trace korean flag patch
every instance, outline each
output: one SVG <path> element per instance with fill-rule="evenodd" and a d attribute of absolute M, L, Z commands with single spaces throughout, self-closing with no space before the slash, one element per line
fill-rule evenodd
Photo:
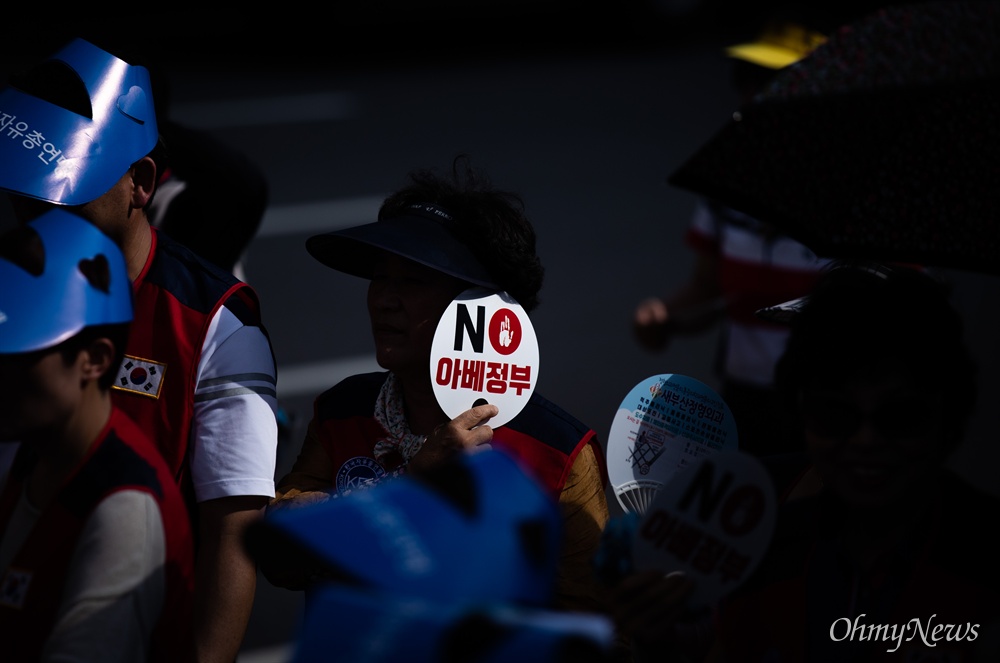
<path fill-rule="evenodd" d="M 153 361 L 125 355 L 113 388 L 155 398 L 159 398 L 161 387 L 167 365 Z"/>

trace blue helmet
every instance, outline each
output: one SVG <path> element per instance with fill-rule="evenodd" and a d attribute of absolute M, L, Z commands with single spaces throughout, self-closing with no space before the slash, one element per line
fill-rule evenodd
<path fill-rule="evenodd" d="M 20 264 L 15 264 L 5 252 L 11 245 L 13 234 L 4 235 L 0 249 L 0 354 L 21 354 L 52 347 L 74 336 L 87 326 L 124 323 L 132 320 L 132 288 L 123 255 L 117 245 L 95 226 L 82 218 L 63 209 L 54 208 L 13 233 L 33 232 L 40 240 L 42 250 L 41 273 L 36 275 Z"/>
<path fill-rule="evenodd" d="M 75 39 L 44 63 L 59 62 L 69 67 L 82 85 L 90 101 L 91 117 L 81 115 L 9 85 L 0 92 L 0 128 L 4 135 L 0 145 L 0 187 L 13 193 L 63 205 L 80 205 L 100 197 L 124 175 L 131 165 L 152 151 L 159 138 L 149 74 L 145 67 L 131 65 L 83 39 Z"/>
<path fill-rule="evenodd" d="M 614 630 L 610 617 L 595 613 L 576 613 L 487 601 L 460 603 L 402 596 L 390 591 L 359 588 L 342 585 L 327 585 L 318 589 L 309 599 L 296 640 L 292 663 L 315 663 L 320 661 L 343 660 L 355 663 L 440 663 L 449 661 L 467 663 L 604 663 L 611 661 Z M 470 557 L 482 552 L 456 542 Z"/>
<path fill-rule="evenodd" d="M 273 511 L 263 521 L 252 546 L 258 556 L 281 550 L 285 558 L 301 554 L 320 561 L 329 577 L 341 578 L 344 582 L 436 601 L 494 601 L 543 606 L 552 600 L 562 525 L 556 501 L 506 452 L 492 449 L 463 454 L 422 475 L 407 474 L 314 506 Z"/>

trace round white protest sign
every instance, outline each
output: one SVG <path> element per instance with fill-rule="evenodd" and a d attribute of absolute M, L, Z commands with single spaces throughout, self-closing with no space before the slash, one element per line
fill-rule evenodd
<path fill-rule="evenodd" d="M 611 426 L 607 447 L 607 459 L 609 478 L 621 507 L 627 512 L 643 513 L 656 493 L 679 470 L 709 454 L 738 448 L 737 430 L 729 407 L 711 387 L 690 377 L 674 374 L 662 374 L 649 377 L 635 386 L 622 401 Z"/>
<path fill-rule="evenodd" d="M 632 550 L 634 566 L 639 570 L 684 571 L 696 582 L 688 606 L 696 609 L 706 607 L 739 586 L 750 575 L 768 548 L 775 526 L 777 503 L 774 487 L 767 470 L 755 457 L 741 451 L 725 451 L 705 457 L 681 472 L 657 493 L 636 529 Z"/>
<path fill-rule="evenodd" d="M 538 378 L 539 356 L 536 336 L 526 312 L 508 293 L 474 288 L 463 292 L 450 303 L 438 323 L 431 347 L 430 369 L 432 384 L 437 401 L 447 415 L 453 418 L 474 406 L 486 402 L 498 406 L 499 414 L 487 423 L 494 428 L 504 425 L 519 413 L 529 400 Z"/>

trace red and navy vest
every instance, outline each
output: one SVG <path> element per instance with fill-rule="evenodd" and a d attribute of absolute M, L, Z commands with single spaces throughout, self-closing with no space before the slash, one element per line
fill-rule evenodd
<path fill-rule="evenodd" d="M 183 486 L 192 510 L 194 503 L 185 460 L 192 427 L 197 371 L 209 325 L 220 307 L 226 306 L 246 325 L 259 327 L 267 334 L 261 323 L 257 296 L 253 289 L 230 274 L 206 261 L 154 228 L 150 256 L 143 271 L 133 284 L 134 300 L 134 319 L 122 366 L 112 392 L 113 400 L 156 443 L 177 481 Z"/>
<path fill-rule="evenodd" d="M 191 645 L 192 596 L 194 580 L 193 539 L 187 511 L 179 489 L 152 442 L 120 411 L 113 409 L 109 421 L 79 466 L 68 479 L 52 503 L 46 507 L 0 581 L 0 659 L 14 661 L 36 661 L 54 624 L 77 540 L 89 516 L 102 500 L 120 490 L 141 490 L 151 495 L 157 502 L 164 528 L 166 544 L 165 577 L 165 602 L 150 645 L 151 661 L 177 661 Z M 36 460 L 32 446 L 22 443 L 0 498 L 0 540 L 4 536 L 13 510 L 24 489 L 24 483 Z"/>
<path fill-rule="evenodd" d="M 383 478 L 391 470 L 375 459 L 373 452 L 376 442 L 386 437 L 386 432 L 374 417 L 375 403 L 388 372 L 377 372 L 351 376 L 320 395 L 314 403 L 314 414 L 320 442 L 332 460 L 334 487 L 340 492 Z M 606 483 L 607 477 L 603 454 L 595 432 L 551 402 L 534 392 L 520 413 L 505 425 L 494 430 L 491 446 L 513 455 L 556 499 L 564 486 L 576 457 L 586 445 L 592 444 Z"/>

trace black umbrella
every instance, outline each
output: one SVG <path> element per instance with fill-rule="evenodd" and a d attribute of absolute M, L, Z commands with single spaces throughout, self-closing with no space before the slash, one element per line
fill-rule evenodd
<path fill-rule="evenodd" d="M 888 6 L 863 19 L 839 29 L 808 57 L 780 72 L 769 86 L 735 114 L 732 120 L 670 176 L 669 183 L 716 199 L 774 225 L 823 256 L 908 262 L 1000 274 L 1000 2 L 946 2 Z"/>

